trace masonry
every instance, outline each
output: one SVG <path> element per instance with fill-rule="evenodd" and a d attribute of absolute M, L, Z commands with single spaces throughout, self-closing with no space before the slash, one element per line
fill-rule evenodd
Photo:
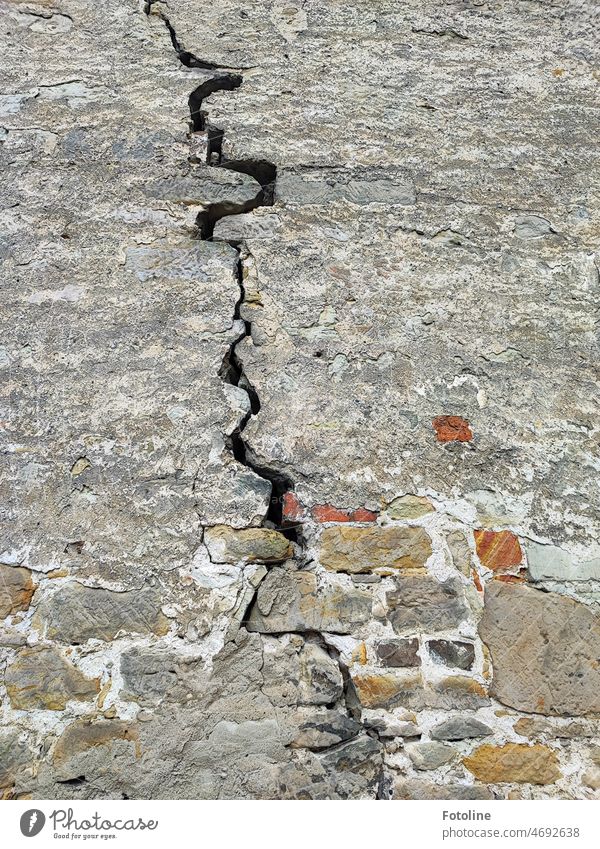
<path fill-rule="evenodd" d="M 598 49 L 588 2 L 492 2 L 253 0 L 247 2 L 35 0 L 0 4 L 3 12 L 3 89 L 0 100 L 5 287 L 2 302 L 2 538 L 0 562 L 0 796 L 9 799 L 592 799 L 600 795 L 600 515 L 597 484 L 599 419 L 597 317 L 600 282 L 597 122 Z"/>

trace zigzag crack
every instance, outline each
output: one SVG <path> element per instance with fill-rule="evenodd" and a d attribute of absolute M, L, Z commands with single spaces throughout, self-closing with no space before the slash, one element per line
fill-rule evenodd
<path fill-rule="evenodd" d="M 241 75 L 219 65 L 201 60 L 183 48 L 169 19 L 162 10 L 153 10 L 156 0 L 148 0 L 144 9 L 147 15 L 156 14 L 168 29 L 173 47 L 183 66 L 224 71 L 203 82 L 193 90 L 188 99 L 191 132 L 205 132 L 207 140 L 207 164 L 251 176 L 260 187 L 254 198 L 243 203 L 225 202 L 211 203 L 196 218 L 198 239 L 213 240 L 215 226 L 222 217 L 246 213 L 261 206 L 270 206 L 274 204 L 277 173 L 276 165 L 266 160 L 224 160 L 222 151 L 224 130 L 209 123 L 203 100 L 217 91 L 233 91 L 242 85 L 243 79 Z M 263 525 L 279 528 L 289 539 L 297 540 L 296 529 L 282 526 L 284 493 L 293 488 L 293 483 L 289 477 L 279 471 L 253 461 L 250 456 L 243 433 L 252 416 L 257 415 L 261 408 L 259 396 L 245 373 L 237 348 L 247 337 L 251 337 L 251 322 L 244 320 L 244 330 L 230 346 L 224 357 L 218 373 L 222 380 L 245 390 L 250 398 L 250 409 L 225 443 L 234 458 L 271 485 L 271 495 Z M 230 241 L 231 246 L 238 252 L 237 279 L 240 294 L 234 310 L 234 320 L 241 321 L 246 292 L 243 283 L 244 265 L 247 249 L 243 242 Z"/>

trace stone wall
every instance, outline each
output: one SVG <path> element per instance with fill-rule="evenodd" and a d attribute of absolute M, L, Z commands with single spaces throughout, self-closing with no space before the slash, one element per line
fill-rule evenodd
<path fill-rule="evenodd" d="M 598 55 L 591 2 L 382 0 L 197 2 L 21 0 L 2 4 L 5 88 L 0 98 L 5 287 L 2 342 L 3 530 L 0 563 L 0 793 L 4 798 L 589 799 L 600 794 L 600 563 L 598 489 L 597 307 L 600 283 L 597 123 Z"/>

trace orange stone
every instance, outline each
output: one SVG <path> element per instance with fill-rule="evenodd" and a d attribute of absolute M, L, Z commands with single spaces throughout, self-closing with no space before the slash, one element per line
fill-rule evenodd
<path fill-rule="evenodd" d="M 506 530 L 498 532 L 486 530 L 476 530 L 474 534 L 477 553 L 482 564 L 489 569 L 496 572 L 501 572 L 521 564 L 522 560 L 522 551 L 517 537 L 511 532 Z"/>
<path fill-rule="evenodd" d="M 518 743 L 507 743 L 502 746 L 487 744 L 481 746 L 463 760 L 464 765 L 480 781 L 491 784 L 508 782 L 528 783 L 540 785 L 553 783 L 562 776 L 558 766 L 558 757 L 554 750 L 544 745 L 538 744 L 531 746 Z"/>
<path fill-rule="evenodd" d="M 439 416 L 433 419 L 432 423 L 435 430 L 437 440 L 444 443 L 454 441 L 464 442 L 469 441 L 474 437 L 467 420 L 458 416 Z"/>

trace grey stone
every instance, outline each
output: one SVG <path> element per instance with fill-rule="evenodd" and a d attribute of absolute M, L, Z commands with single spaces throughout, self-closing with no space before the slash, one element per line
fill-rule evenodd
<path fill-rule="evenodd" d="M 600 618 L 588 607 L 570 598 L 553 593 L 547 593 L 521 585 L 493 581 L 487 586 L 484 611 L 480 626 L 480 635 L 490 650 L 493 669 L 492 695 L 502 703 L 522 711 L 551 715 L 581 715 L 600 712 L 600 671 L 597 660 L 597 646 L 600 641 Z"/>
<path fill-rule="evenodd" d="M 2 798 L 9 798 L 13 788 L 19 781 L 27 769 L 33 766 L 33 754 L 26 742 L 22 741 L 22 734 L 13 729 L 0 729 L 0 791 L 2 791 Z"/>
<path fill-rule="evenodd" d="M 397 634 L 417 630 L 441 630 L 457 626 L 467 615 L 467 611 L 458 579 L 449 579 L 442 583 L 430 576 L 404 576 L 395 578 L 395 589 L 387 593 L 386 597 L 389 610 L 387 616 Z"/>
<path fill-rule="evenodd" d="M 468 716 L 455 716 L 447 719 L 437 725 L 431 730 L 430 735 L 432 739 L 442 741 L 446 740 L 451 741 L 487 736 L 494 734 L 491 728 L 475 718 Z"/>
<path fill-rule="evenodd" d="M 408 755 L 414 767 L 419 770 L 429 770 L 436 769 L 450 762 L 456 758 L 458 753 L 452 746 L 439 742 L 420 742 L 408 744 L 405 748 Z"/>
<path fill-rule="evenodd" d="M 429 782 L 413 779 L 400 779 L 395 781 L 393 799 L 401 799 L 424 800 L 430 799 L 447 800 L 490 800 L 494 798 L 492 791 L 484 785 L 468 785 L 453 783 L 436 784 Z"/>
<path fill-rule="evenodd" d="M 475 657 L 474 644 L 462 641 L 440 640 L 431 640 L 426 642 L 428 650 L 436 662 L 449 667 L 459 668 L 465 670 L 470 670 L 473 665 Z"/>
<path fill-rule="evenodd" d="M 34 617 L 34 626 L 45 633 L 46 637 L 65 643 L 77 644 L 85 642 L 89 639 L 112 640 L 119 632 L 163 635 L 168 632 L 169 622 L 160 610 L 161 598 L 158 592 L 151 588 L 120 593 L 98 588 L 90 588 L 76 582 L 62 587 L 52 595 L 41 600 Z"/>
<path fill-rule="evenodd" d="M 365 592 L 329 584 L 319 587 L 315 573 L 304 571 L 293 572 L 274 567 L 259 586 L 256 599 L 250 611 L 247 623 L 247 630 L 268 633 L 291 631 L 327 631 L 348 634 L 369 619 L 371 612 L 371 597 Z"/>
<path fill-rule="evenodd" d="M 329 748 L 358 735 L 362 728 L 360 723 L 343 714 L 333 710 L 311 711 L 301 710 L 297 716 L 298 722 L 298 727 L 290 744 L 290 748 L 304 748 L 317 751 Z"/>
<path fill-rule="evenodd" d="M 532 580 L 537 582 L 546 580 L 575 581 L 600 580 L 600 557 L 583 560 L 577 560 L 567 551 L 556 546 L 542 544 L 529 540 L 526 544 L 527 561 L 529 574 Z"/>

